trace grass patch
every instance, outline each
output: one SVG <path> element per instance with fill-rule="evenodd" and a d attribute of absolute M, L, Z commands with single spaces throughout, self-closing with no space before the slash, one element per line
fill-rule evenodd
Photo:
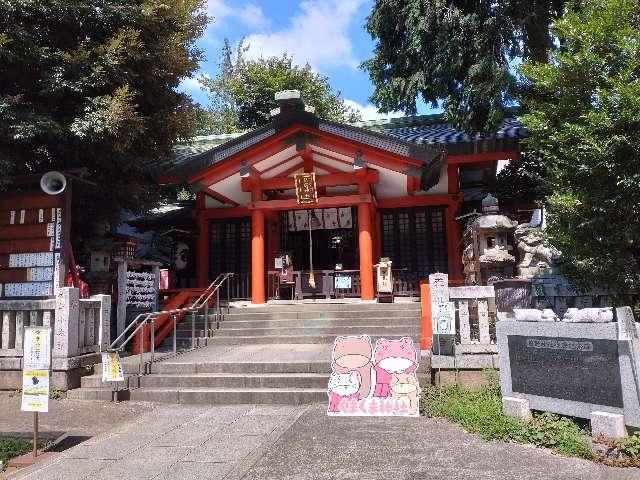
<path fill-rule="evenodd" d="M 480 436 L 486 440 L 501 440 L 532 444 L 548 448 L 560 454 L 590 459 L 594 458 L 586 430 L 571 419 L 545 413 L 536 415 L 530 423 L 526 424 L 505 415 L 502 410 L 500 388 L 491 372 L 488 377 L 488 385 L 478 390 L 469 390 L 457 387 L 445 388 L 428 387 L 424 389 L 420 400 L 421 414 L 431 417 L 443 417 L 462 426 L 467 430 Z M 631 446 L 629 450 L 636 447 Z"/>
<path fill-rule="evenodd" d="M 32 450 L 32 446 L 31 442 L 25 440 L 19 439 L 0 439 L 0 461 L 2 461 L 3 468 L 4 466 L 5 468 L 9 459 L 22 455 L 31 451 Z"/>

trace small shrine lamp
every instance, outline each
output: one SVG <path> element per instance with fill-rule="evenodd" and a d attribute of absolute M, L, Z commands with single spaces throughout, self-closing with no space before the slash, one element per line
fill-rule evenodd
<path fill-rule="evenodd" d="M 354 162 L 353 166 L 354 170 L 359 170 L 365 168 L 365 164 L 362 158 L 362 152 L 358 150 L 358 151 L 355 152 L 354 158 Z"/>
<path fill-rule="evenodd" d="M 241 166 L 239 172 L 241 178 L 246 178 L 250 176 L 250 169 L 248 165 L 246 160 L 242 160 L 244 161 L 241 161 Z"/>

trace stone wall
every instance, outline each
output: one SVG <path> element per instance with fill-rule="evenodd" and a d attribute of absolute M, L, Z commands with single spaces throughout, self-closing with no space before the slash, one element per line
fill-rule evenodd
<path fill-rule="evenodd" d="M 110 336 L 111 299 L 109 295 L 97 295 L 87 299 L 79 299 L 79 289 L 65 287 L 60 288 L 55 299 L 39 300 L 0 300 L 0 389 L 20 389 L 22 385 L 23 332 L 25 326 L 48 326 L 52 328 L 52 390 L 66 390 L 80 386 L 80 377 L 91 372 L 90 366 L 100 361 L 100 352 L 108 347 Z"/>

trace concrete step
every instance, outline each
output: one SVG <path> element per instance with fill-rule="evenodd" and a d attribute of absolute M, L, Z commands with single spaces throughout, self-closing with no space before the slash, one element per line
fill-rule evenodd
<path fill-rule="evenodd" d="M 280 320 L 236 320 L 230 321 L 226 319 L 218 324 L 221 330 L 241 328 L 251 329 L 256 328 L 278 328 L 301 327 L 344 327 L 365 325 L 372 326 L 406 325 L 411 326 L 416 326 L 420 325 L 420 319 L 416 317 L 394 317 L 369 317 L 337 319 L 321 319 L 291 320 L 286 319 Z"/>
<path fill-rule="evenodd" d="M 143 388 L 135 390 L 131 390 L 130 399 L 136 401 L 145 401 L 162 403 L 189 404 L 302 404 L 322 402 L 327 400 L 326 388 L 255 388 L 249 389 L 227 388 L 166 388 L 162 389 Z"/>
<path fill-rule="evenodd" d="M 329 360 L 325 361 L 311 362 L 261 362 L 257 361 L 237 362 L 182 362 L 179 360 L 173 360 L 153 364 L 151 370 L 153 374 L 175 374 L 186 375 L 208 373 L 249 374 L 277 374 L 288 373 L 292 374 L 307 373 L 324 374 L 331 371 L 331 363 Z"/>
<path fill-rule="evenodd" d="M 226 373 L 201 373 L 188 375 L 180 374 L 158 374 L 141 377 L 140 384 L 142 388 L 235 388 L 242 389 L 265 388 L 326 388 L 330 374 L 314 373 L 270 373 L 250 374 L 244 373 L 240 374 Z"/>
<path fill-rule="evenodd" d="M 224 324 L 230 324 L 252 322 L 258 324 L 264 322 L 287 322 L 288 324 L 296 326 L 313 324 L 313 322 L 334 322 L 344 324 L 354 323 L 355 324 L 364 320 L 370 320 L 373 322 L 387 322 L 391 319 L 397 320 L 402 323 L 419 322 L 421 318 L 419 314 L 406 314 L 403 312 L 390 312 L 386 314 L 377 313 L 373 314 L 361 312 L 355 316 L 346 314 L 340 315 L 336 312 L 332 312 L 332 315 L 326 316 L 316 315 L 303 317 L 299 317 L 287 315 L 283 317 L 269 314 L 229 315 L 222 317 L 217 323 Z M 192 322 L 190 318 L 177 324 L 177 328 L 191 328 Z M 195 320 L 196 328 L 203 328 L 205 323 L 202 315 Z M 211 315 L 207 325 L 215 324 L 217 320 Z"/>
<path fill-rule="evenodd" d="M 242 329 L 224 328 L 212 331 L 208 338 L 218 337 L 259 336 L 283 336 L 288 338 L 288 336 L 307 336 L 332 335 L 334 338 L 341 335 L 358 335 L 367 334 L 372 337 L 390 337 L 413 336 L 420 334 L 420 327 L 413 325 L 391 325 L 389 326 L 355 326 L 319 327 L 260 328 Z M 190 345 L 192 334 L 190 330 L 188 331 L 178 331 L 176 335 L 178 342 L 186 342 Z M 204 332 L 196 330 L 196 338 L 201 338 L 205 337 Z M 172 335 L 165 341 L 168 345 L 172 345 Z M 289 343 L 286 339 L 279 343 Z"/>
<path fill-rule="evenodd" d="M 214 336 L 267 336 L 290 335 L 298 336 L 303 335 L 308 335 L 312 336 L 321 335 L 360 335 L 364 334 L 384 336 L 395 336 L 418 335 L 420 332 L 420 326 L 394 325 L 383 326 L 369 325 L 363 325 L 361 326 L 329 326 L 307 327 L 259 328 L 230 328 L 226 326 L 215 332 Z"/>
<path fill-rule="evenodd" d="M 420 301 L 413 302 L 387 303 L 326 303 L 322 302 L 314 303 L 307 303 L 285 304 L 262 306 L 256 307 L 252 306 L 242 307 L 231 307 L 230 313 L 275 313 L 298 312 L 322 312 L 337 311 L 341 312 L 350 311 L 375 311 L 402 310 L 413 311 L 420 310 Z"/>
<path fill-rule="evenodd" d="M 303 320 L 328 319 L 356 319 L 365 317 L 376 318 L 387 318 L 391 316 L 415 318 L 420 318 L 420 310 L 352 310 L 330 311 L 265 312 L 261 312 L 257 313 L 247 309 L 246 311 L 224 315 L 224 321 L 245 320 L 292 320 L 296 319 Z"/>
<path fill-rule="evenodd" d="M 241 336 L 231 336 L 217 335 L 201 340 L 202 344 L 211 345 L 235 345 L 258 344 L 280 344 L 284 343 L 295 344 L 332 344 L 338 335 L 334 334 L 326 334 L 322 335 L 281 335 Z M 414 343 L 419 343 L 419 335 L 409 332 L 406 334 L 389 334 L 389 336 L 407 336 L 413 339 Z M 387 338 L 378 332 L 369 336 L 374 344 L 379 338 Z"/>
<path fill-rule="evenodd" d="M 113 393 L 111 388 L 80 388 L 67 391 L 67 399 L 76 400 L 87 400 L 112 401 L 113 397 Z M 124 400 L 123 395 L 124 394 L 120 394 L 119 398 Z M 127 389 L 127 397 L 129 391 Z"/>

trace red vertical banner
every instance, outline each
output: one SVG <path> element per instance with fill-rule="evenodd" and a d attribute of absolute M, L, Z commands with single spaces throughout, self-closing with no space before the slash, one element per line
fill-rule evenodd
<path fill-rule="evenodd" d="M 420 348 L 421 351 L 426 351 L 431 349 L 432 345 L 433 331 L 432 322 L 431 301 L 430 286 L 427 280 L 422 280 L 420 283 L 421 307 L 421 325 Z"/>

